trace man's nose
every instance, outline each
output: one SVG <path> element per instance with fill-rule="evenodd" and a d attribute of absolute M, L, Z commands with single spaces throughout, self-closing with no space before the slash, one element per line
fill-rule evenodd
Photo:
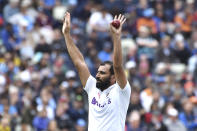
<path fill-rule="evenodd" d="M 96 74 L 96 78 L 100 77 L 98 76 L 100 75 Z"/>
<path fill-rule="evenodd" d="M 96 75 L 96 78 L 99 78 L 100 74 L 98 72 Z"/>

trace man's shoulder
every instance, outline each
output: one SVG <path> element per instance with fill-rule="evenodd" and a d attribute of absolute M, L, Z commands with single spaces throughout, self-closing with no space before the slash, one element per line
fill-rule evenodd
<path fill-rule="evenodd" d="M 124 88 L 122 89 L 117 82 L 113 85 L 114 89 L 117 89 L 117 91 L 124 92 L 131 92 L 131 87 L 129 82 L 127 80 L 127 82 Z"/>
<path fill-rule="evenodd" d="M 88 82 L 92 83 L 96 83 L 96 78 L 91 75 L 90 75 L 87 81 Z"/>
<path fill-rule="evenodd" d="M 125 84 L 124 88 L 128 87 L 132 87 L 131 86 L 128 80 L 127 79 L 126 86 Z M 115 86 L 116 86 L 120 87 L 118 83 L 116 81 Z"/>
<path fill-rule="evenodd" d="M 86 90 L 89 95 L 89 92 L 91 92 L 93 88 L 94 89 L 96 86 L 96 79 L 91 75 L 90 75 L 86 82 L 84 89 Z"/>

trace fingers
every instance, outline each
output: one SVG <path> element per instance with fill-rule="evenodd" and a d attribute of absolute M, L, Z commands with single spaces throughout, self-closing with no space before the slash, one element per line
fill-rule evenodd
<path fill-rule="evenodd" d="M 114 20 L 118 19 L 117 18 L 117 15 L 115 15 Z"/>
<path fill-rule="evenodd" d="M 118 20 L 120 20 L 121 14 L 118 15 Z"/>
<path fill-rule="evenodd" d="M 70 22 L 70 14 L 71 13 L 67 12 L 64 14 L 63 22 L 65 23 L 66 21 L 66 23 Z"/>
<path fill-rule="evenodd" d="M 117 15 L 115 15 L 114 20 L 119 20 L 122 25 L 126 20 L 125 16 L 121 14 L 119 14 L 117 18 Z"/>
<path fill-rule="evenodd" d="M 121 23 L 125 18 L 123 14 L 120 18 Z"/>
<path fill-rule="evenodd" d="M 68 12 L 66 12 L 66 16 L 68 21 L 70 21 L 70 13 Z"/>
<path fill-rule="evenodd" d="M 121 23 L 123 24 L 126 20 L 126 18 L 124 18 Z"/>
<path fill-rule="evenodd" d="M 125 16 L 120 14 L 119 17 L 120 15 L 119 19 L 122 25 L 126 20 Z"/>

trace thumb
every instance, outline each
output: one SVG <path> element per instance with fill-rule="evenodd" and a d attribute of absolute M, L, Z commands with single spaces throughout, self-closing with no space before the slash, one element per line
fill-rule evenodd
<path fill-rule="evenodd" d="M 116 30 L 116 29 L 112 24 L 111 22 L 110 24 L 110 31 L 111 31 L 115 32 Z"/>

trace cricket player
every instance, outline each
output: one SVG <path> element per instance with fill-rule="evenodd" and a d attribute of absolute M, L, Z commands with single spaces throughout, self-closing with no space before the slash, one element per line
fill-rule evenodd
<path fill-rule="evenodd" d="M 73 42 L 70 32 L 71 25 L 70 18 L 70 13 L 66 12 L 63 23 L 62 31 L 65 38 L 67 49 L 70 56 L 73 62 L 73 63 L 77 70 L 82 84 L 84 88 L 88 95 L 89 109 L 88 131 L 125 131 L 125 125 L 126 115 L 130 99 L 131 89 L 130 85 L 126 78 L 123 67 L 122 57 L 121 40 L 121 34 L 122 26 L 126 20 L 126 19 L 123 15 L 115 16 L 113 22 L 118 20 L 120 25 L 116 27 L 110 24 L 110 31 L 113 43 L 113 63 L 109 61 L 103 62 L 99 67 L 95 78 L 91 75 L 85 62 L 83 56 L 79 50 Z"/>

